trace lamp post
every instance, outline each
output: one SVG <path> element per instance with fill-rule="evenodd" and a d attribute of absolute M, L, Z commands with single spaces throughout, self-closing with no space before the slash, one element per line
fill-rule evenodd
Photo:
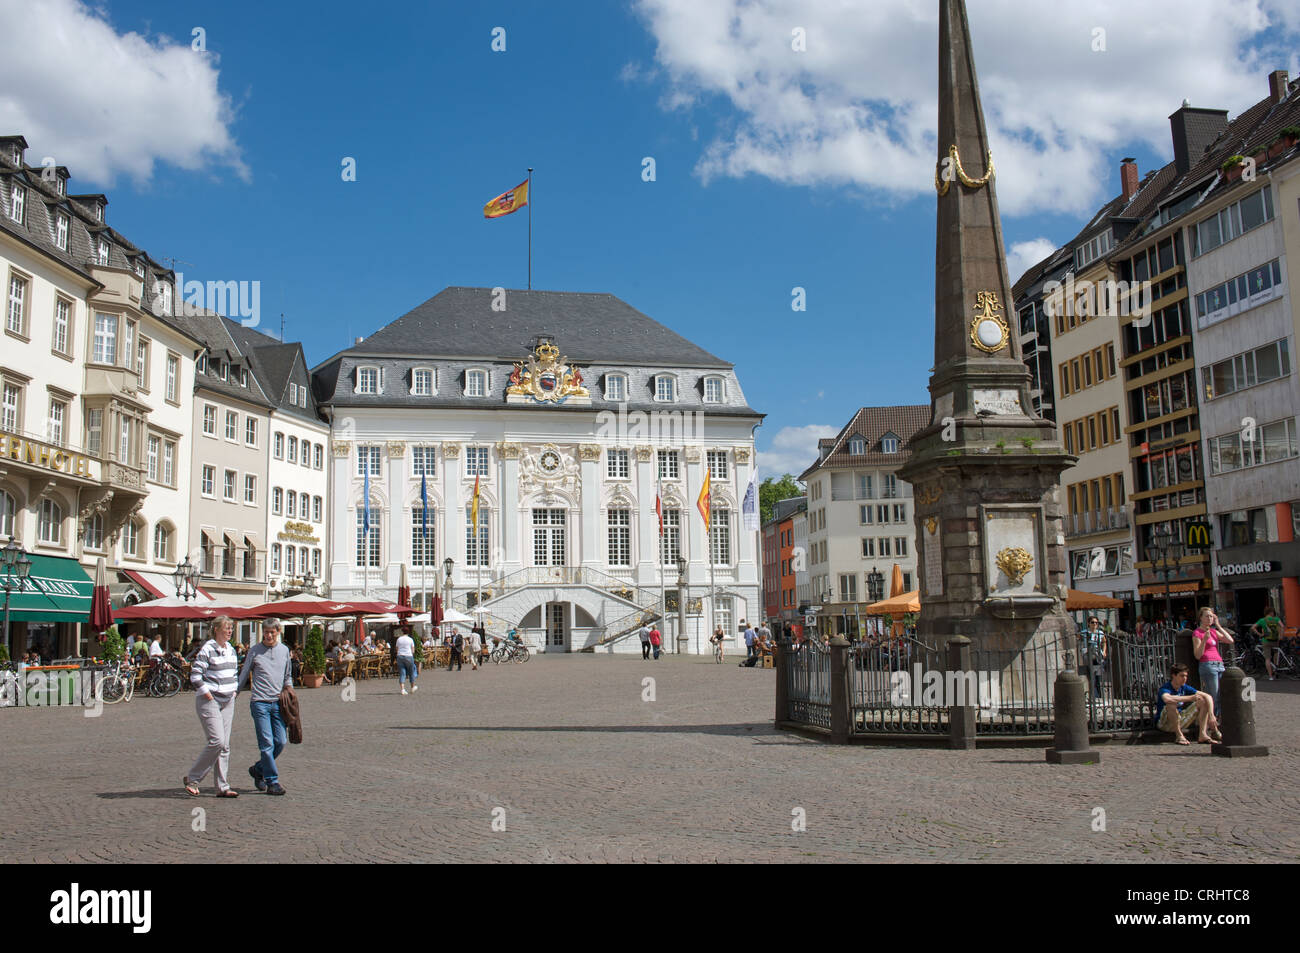
<path fill-rule="evenodd" d="M 678 654 L 684 654 L 683 643 L 688 641 L 686 633 L 686 604 L 687 600 L 686 575 L 688 563 L 686 559 L 679 555 L 677 565 L 679 571 L 678 582 L 678 623 L 677 648 Z"/>
<path fill-rule="evenodd" d="M 1170 577 L 1176 571 L 1181 555 L 1182 544 L 1174 539 L 1169 524 L 1163 523 L 1153 528 L 1151 543 L 1153 570 L 1161 573 L 1164 579 L 1165 591 L 1166 620 L 1170 625 L 1173 621 L 1172 614 Z M 1161 568 L 1156 570 L 1157 562 Z"/>
<path fill-rule="evenodd" d="M 448 557 L 444 559 L 443 565 L 445 574 L 443 604 L 444 614 L 451 609 L 452 581 L 454 562 L 453 558 Z M 441 629 L 438 634 L 442 636 Z"/>
<path fill-rule="evenodd" d="M 315 595 L 316 579 L 312 572 L 307 571 L 303 573 L 301 590 L 305 592 L 310 592 Z"/>
<path fill-rule="evenodd" d="M 187 602 L 197 596 L 197 581 L 199 573 L 197 567 L 190 563 L 187 555 L 183 562 L 177 566 L 172 575 L 175 584 L 177 598 L 184 598 Z"/>
<path fill-rule="evenodd" d="M 10 647 L 10 592 L 16 589 L 20 592 L 30 571 L 32 563 L 25 550 L 17 544 L 11 536 L 7 545 L 0 550 L 0 563 L 3 567 L 3 576 L 0 580 L 5 592 L 4 615 L 4 646 L 7 652 Z"/>

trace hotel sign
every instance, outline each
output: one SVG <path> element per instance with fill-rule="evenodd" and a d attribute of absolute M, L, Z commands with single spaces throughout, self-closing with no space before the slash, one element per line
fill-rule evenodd
<path fill-rule="evenodd" d="M 277 534 L 279 539 L 311 543 L 318 543 L 319 539 L 314 533 L 310 524 L 303 522 L 286 522 L 283 530 Z"/>
<path fill-rule="evenodd" d="M 91 459 L 83 454 L 72 452 L 57 446 L 8 434 L 0 434 L 0 462 L 7 460 L 33 465 L 56 472 L 87 478 L 92 478 L 90 470 Z"/>

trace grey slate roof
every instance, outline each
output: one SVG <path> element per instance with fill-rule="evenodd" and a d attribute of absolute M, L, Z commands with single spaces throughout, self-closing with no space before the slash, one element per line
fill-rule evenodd
<path fill-rule="evenodd" d="M 184 313 L 180 319 L 207 347 L 209 354 L 206 373 L 199 373 L 196 366 L 195 385 L 196 392 L 203 389 L 269 409 L 275 406 L 263 389 L 257 375 L 231 335 L 226 325 L 227 320 L 217 313 L 187 305 L 182 305 Z M 240 383 L 239 375 L 228 371 L 226 381 L 215 372 L 214 358 L 229 364 L 250 369 L 246 386 Z"/>
<path fill-rule="evenodd" d="M 252 371 L 256 376 L 264 394 L 279 412 L 315 422 L 320 422 L 319 412 L 311 386 L 311 379 L 301 345 L 297 342 L 285 343 L 228 318 L 222 318 L 226 330 L 247 360 Z M 290 402 L 289 386 L 291 382 L 307 393 L 306 408 Z"/>
<path fill-rule="evenodd" d="M 592 396 L 589 405 L 572 402 L 547 406 L 560 411 L 616 410 L 625 403 L 628 410 L 702 412 L 719 416 L 762 417 L 747 404 L 732 365 L 707 352 L 612 295 L 562 292 L 506 291 L 506 312 L 492 312 L 492 289 L 451 287 L 355 346 L 335 355 L 313 370 L 319 403 L 339 407 L 398 407 L 497 410 L 506 405 L 505 392 L 514 363 L 528 359 L 539 336 L 550 336 L 570 365 L 577 365 Z M 357 368 L 374 367 L 382 373 L 382 394 L 355 394 Z M 660 373 L 673 374 L 677 381 L 677 400 L 670 403 L 654 401 L 653 378 Z M 488 370 L 488 397 L 464 397 L 466 371 L 479 368 Z M 427 397 L 410 395 L 414 368 L 434 369 L 436 393 Z M 605 401 L 606 376 L 612 373 L 627 375 L 627 401 Z M 724 380 L 724 400 L 720 403 L 704 403 L 704 377 L 717 375 Z"/>
<path fill-rule="evenodd" d="M 525 290 L 505 290 L 506 311 L 493 311 L 493 288 L 449 287 L 348 350 L 343 354 L 470 358 L 507 358 L 514 361 L 531 349 L 538 334 L 552 334 L 564 353 L 577 363 L 662 364 L 677 366 L 731 367 L 728 363 L 707 352 L 611 294 Z"/>
<path fill-rule="evenodd" d="M 910 457 L 909 443 L 913 436 L 930 423 L 931 413 L 930 404 L 861 408 L 836 436 L 819 440 L 819 450 L 829 445 L 829 450 L 824 459 L 813 462 L 797 479 L 804 481 L 817 470 L 900 465 Z M 890 433 L 899 438 L 899 450 L 895 453 L 884 453 L 881 449 L 881 439 Z M 866 452 L 859 455 L 849 454 L 849 441 L 855 435 L 861 435 L 866 443 Z"/>

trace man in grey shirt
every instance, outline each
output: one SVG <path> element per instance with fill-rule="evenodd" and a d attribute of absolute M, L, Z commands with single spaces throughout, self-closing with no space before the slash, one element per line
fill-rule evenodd
<path fill-rule="evenodd" d="M 279 702 L 282 689 L 293 686 L 289 650 L 280 642 L 281 622 L 272 619 L 262 622 L 262 641 L 250 647 L 237 686 L 242 689 L 246 681 L 251 683 L 252 697 L 250 708 L 261 758 L 259 762 L 248 769 L 258 790 L 271 795 L 285 795 L 285 789 L 279 784 L 276 760 L 286 745 L 286 729 Z"/>
<path fill-rule="evenodd" d="M 651 627 L 647 624 L 643 624 L 638 633 L 641 643 L 643 655 L 643 660 L 649 659 L 651 646 L 650 637 L 651 639 Z"/>

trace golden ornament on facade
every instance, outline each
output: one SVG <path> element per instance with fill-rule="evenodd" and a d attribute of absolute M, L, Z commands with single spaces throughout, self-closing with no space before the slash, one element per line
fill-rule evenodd
<path fill-rule="evenodd" d="M 937 519 L 932 516 L 926 518 L 926 527 L 930 535 L 934 535 L 937 527 Z"/>
<path fill-rule="evenodd" d="M 971 325 L 970 336 L 973 346 L 987 353 L 995 353 L 1008 345 L 1010 328 L 1000 313 L 1001 309 L 998 294 L 992 291 L 979 291 L 977 294 L 976 313 Z"/>
<path fill-rule="evenodd" d="M 918 503 L 925 506 L 929 506 L 936 502 L 942 497 L 943 493 L 940 485 L 936 483 L 924 489 L 918 489 L 916 495 L 916 499 Z"/>
<path fill-rule="evenodd" d="M 996 554 L 996 565 L 1007 577 L 1014 586 L 1019 586 L 1028 572 L 1033 568 L 1033 558 L 1028 551 L 1020 547 L 1003 549 Z"/>
<path fill-rule="evenodd" d="M 654 452 L 654 448 L 647 445 L 635 446 L 636 459 L 641 462 L 648 462 L 653 459 Z"/>
<path fill-rule="evenodd" d="M 748 463 L 750 456 L 750 449 L 746 447 L 737 447 L 733 450 L 735 457 L 736 463 L 741 464 Z"/>
<path fill-rule="evenodd" d="M 564 403 L 569 397 L 590 398 L 590 393 L 584 385 L 580 369 L 567 363 L 557 347 L 549 341 L 543 341 L 536 346 L 532 356 L 525 362 L 516 362 L 509 379 L 506 395 L 529 398 L 535 402 L 552 403 Z"/>
<path fill-rule="evenodd" d="M 443 443 L 442 448 L 444 457 L 448 459 L 454 459 L 459 457 L 461 448 L 459 443 Z"/>
<path fill-rule="evenodd" d="M 940 197 L 946 195 L 949 190 L 954 177 L 967 187 L 977 189 L 987 185 L 995 176 L 995 169 L 990 149 L 987 154 L 986 161 L 987 170 L 984 176 L 977 179 L 969 176 L 962 166 L 960 156 L 955 144 L 950 147 L 947 158 L 937 163 L 935 173 L 935 187 Z M 949 174 L 941 175 L 940 169 L 945 160 L 949 165 Z"/>
<path fill-rule="evenodd" d="M 497 443 L 496 447 L 501 458 L 507 460 L 520 459 L 522 448 L 519 443 L 503 441 Z"/>
<path fill-rule="evenodd" d="M 390 459 L 399 459 L 405 456 L 405 443 L 401 441 L 389 441 L 387 444 L 387 454 Z"/>
<path fill-rule="evenodd" d="M 335 440 L 332 444 L 332 455 L 335 457 L 347 457 L 350 453 L 350 442 L 341 440 Z"/>
<path fill-rule="evenodd" d="M 597 461 L 600 459 L 602 448 L 599 444 L 583 444 L 579 446 L 579 458 L 585 461 Z"/>

